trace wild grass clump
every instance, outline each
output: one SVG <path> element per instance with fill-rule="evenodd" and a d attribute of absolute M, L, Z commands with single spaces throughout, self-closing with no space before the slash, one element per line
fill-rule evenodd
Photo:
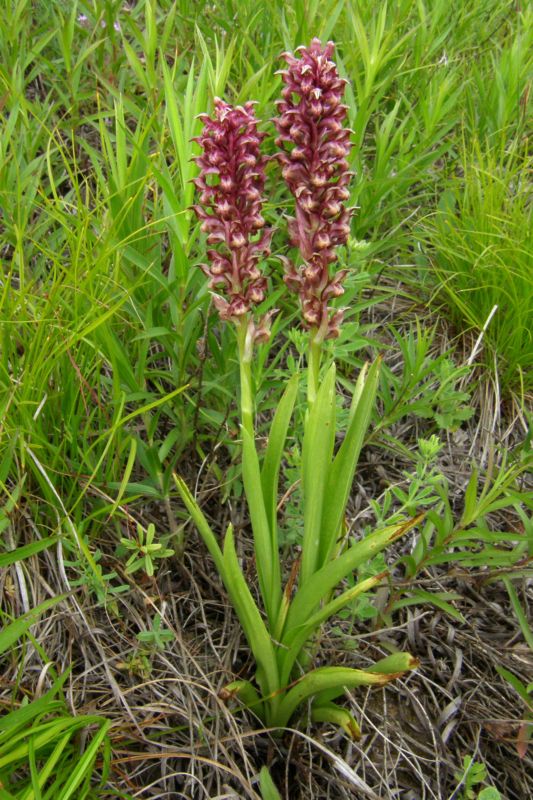
<path fill-rule="evenodd" d="M 483 331 L 485 357 L 489 367 L 498 376 L 503 390 L 514 388 L 522 394 L 530 392 L 533 386 L 533 336 L 531 325 L 533 310 L 533 287 L 532 274 L 533 230 L 529 178 L 532 160 L 520 145 L 497 152 L 478 141 L 463 144 L 460 174 L 450 177 L 440 197 L 436 211 L 423 223 L 422 234 L 426 239 L 431 266 L 439 282 L 434 299 L 442 302 L 442 311 L 450 316 L 460 329 L 473 331 L 477 337 Z"/>

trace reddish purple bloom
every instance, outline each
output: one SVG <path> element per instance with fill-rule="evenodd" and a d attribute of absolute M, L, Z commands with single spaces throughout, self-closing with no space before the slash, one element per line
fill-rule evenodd
<path fill-rule="evenodd" d="M 298 268 L 287 259 L 285 280 L 288 286 L 299 294 L 304 320 L 307 327 L 316 330 L 317 340 L 336 337 L 344 312 L 328 307 L 329 299 L 343 295 L 342 281 L 346 274 L 346 269 L 330 277 L 329 265 L 336 260 L 335 248 L 346 243 L 350 233 L 350 211 L 344 206 L 350 195 L 347 188 L 351 175 L 347 158 L 350 151 L 350 130 L 344 126 L 347 108 L 342 102 L 345 81 L 339 77 L 335 63 L 331 59 L 335 45 L 330 41 L 324 48 L 318 39 L 313 39 L 311 46 L 298 48 L 300 59 L 289 53 L 282 54 L 289 67 L 281 72 L 285 85 L 278 106 L 279 117 L 274 120 L 278 133 L 276 144 L 282 149 L 278 155 L 284 179 L 295 198 L 296 217 L 289 220 L 290 243 L 299 248 L 304 263 Z"/>
<path fill-rule="evenodd" d="M 252 101 L 235 108 L 216 97 L 214 119 L 205 114 L 201 115 L 204 126 L 202 134 L 195 139 L 204 151 L 196 160 L 201 172 L 194 183 L 199 191 L 199 204 L 193 207 L 202 223 L 202 230 L 207 233 L 209 263 L 200 266 L 208 277 L 210 287 L 216 291 L 214 302 L 222 319 L 238 322 L 266 297 L 267 283 L 258 266 L 259 260 L 269 255 L 272 230 L 266 227 L 261 213 L 265 180 L 265 157 L 260 154 L 260 144 L 266 134 L 258 132 Z M 268 320 L 262 320 L 254 334 L 255 338 L 268 336 Z"/>

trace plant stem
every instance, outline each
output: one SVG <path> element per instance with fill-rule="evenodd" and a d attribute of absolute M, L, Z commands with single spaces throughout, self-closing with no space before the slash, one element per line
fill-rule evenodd
<path fill-rule="evenodd" d="M 309 408 L 313 406 L 317 394 L 319 383 L 319 376 L 321 356 L 321 341 L 317 341 L 316 335 L 316 331 L 312 331 L 310 335 L 308 363 L 307 396 Z"/>
<path fill-rule="evenodd" d="M 242 425 L 253 438 L 254 434 L 254 423 L 253 416 L 254 408 L 252 386 L 251 365 L 253 350 L 253 346 L 249 340 L 249 322 L 247 314 L 241 322 L 237 329 L 237 334 L 239 354 L 240 378 L 241 412 Z"/>

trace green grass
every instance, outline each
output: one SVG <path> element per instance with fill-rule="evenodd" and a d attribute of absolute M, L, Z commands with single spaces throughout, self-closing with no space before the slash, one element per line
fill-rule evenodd
<path fill-rule="evenodd" d="M 532 391 L 533 383 L 533 336 L 531 328 L 533 309 L 533 233 L 529 186 L 530 164 L 526 155 L 518 146 L 497 152 L 475 141 L 463 145 L 461 176 L 451 176 L 440 197 L 436 212 L 421 224 L 432 269 L 439 281 L 434 298 L 460 327 L 470 329 L 477 335 L 484 329 L 485 351 L 489 367 L 495 367 L 504 391 L 511 387 L 521 389 L 521 393 Z"/>

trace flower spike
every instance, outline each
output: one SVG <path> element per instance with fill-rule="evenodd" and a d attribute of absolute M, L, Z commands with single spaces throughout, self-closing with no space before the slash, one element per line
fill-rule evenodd
<path fill-rule="evenodd" d="M 201 223 L 211 249 L 207 251 L 208 263 L 200 266 L 209 279 L 209 286 L 216 291 L 214 302 L 221 319 L 230 320 L 238 324 L 266 297 L 267 283 L 258 266 L 258 259 L 268 257 L 273 230 L 266 227 L 261 213 L 265 180 L 265 157 L 260 154 L 260 144 L 266 134 L 257 131 L 258 121 L 255 116 L 252 102 L 234 108 L 219 98 L 214 99 L 214 116 L 199 115 L 204 125 L 201 135 L 195 139 L 204 152 L 195 160 L 201 171 L 194 182 L 199 194 L 199 204 L 193 207 Z M 269 319 L 264 318 L 255 326 L 252 321 L 254 339 L 268 339 Z"/>
<path fill-rule="evenodd" d="M 280 71 L 284 84 L 281 100 L 277 101 L 279 116 L 274 120 L 278 134 L 276 141 L 283 177 L 295 198 L 296 216 L 289 220 L 288 228 L 292 244 L 300 250 L 303 262 L 299 268 L 285 258 L 285 281 L 290 288 L 298 293 L 306 327 L 315 330 L 315 341 L 337 337 L 344 312 L 328 307 L 329 299 L 343 294 L 342 280 L 346 270 L 330 278 L 329 265 L 336 260 L 335 248 L 346 243 L 350 233 L 350 212 L 345 206 L 349 193 L 347 186 L 352 175 L 347 159 L 350 151 L 350 130 L 344 126 L 347 108 L 342 102 L 346 80 L 340 78 L 335 64 L 331 59 L 335 45 L 329 41 L 324 47 L 316 37 L 309 47 L 297 47 L 299 58 L 290 53 L 282 54 L 289 68 Z"/>

